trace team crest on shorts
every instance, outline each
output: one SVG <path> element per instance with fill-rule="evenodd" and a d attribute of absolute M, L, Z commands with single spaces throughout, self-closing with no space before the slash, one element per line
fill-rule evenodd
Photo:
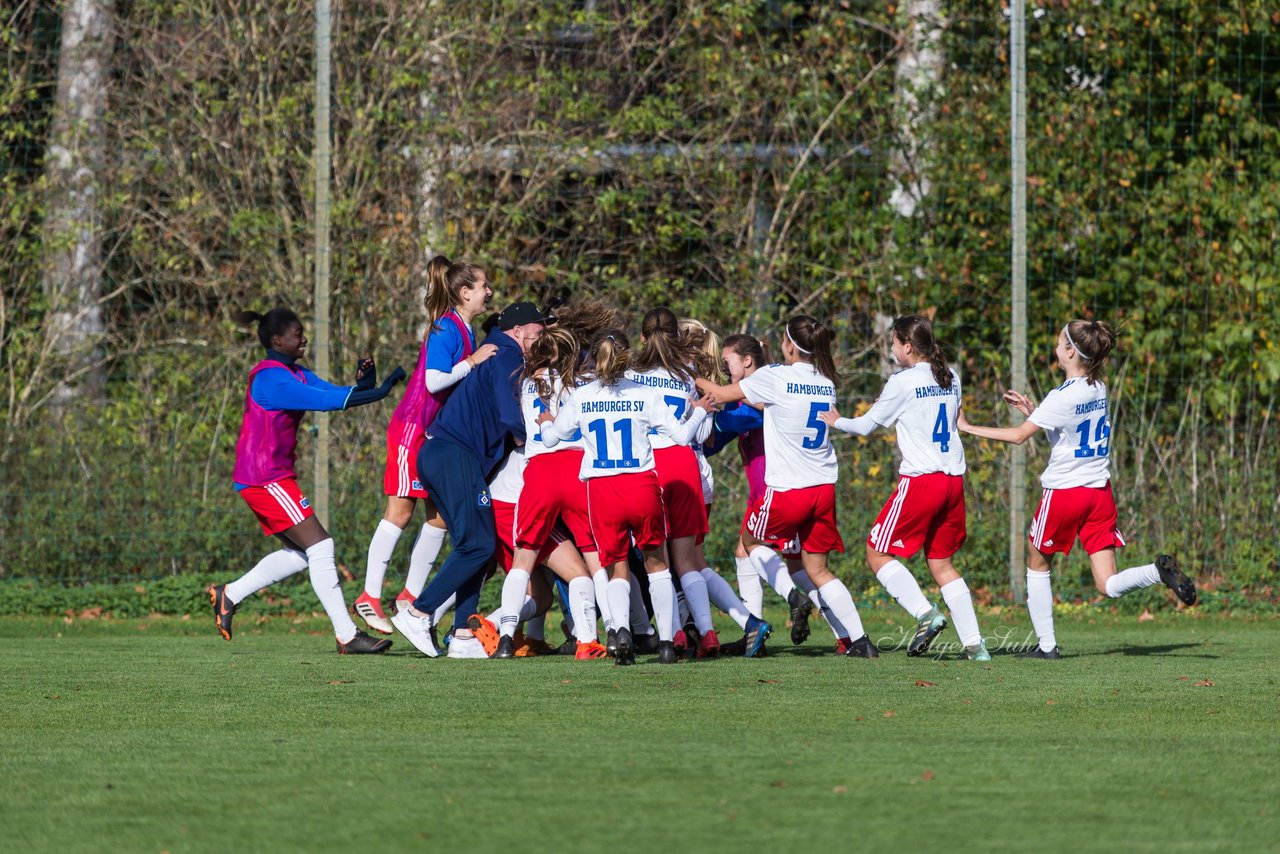
<path fill-rule="evenodd" d="M 491 504 L 491 499 L 487 490 L 482 490 L 478 496 L 477 506 L 482 507 L 489 507 Z"/>
<path fill-rule="evenodd" d="M 413 490 L 422 491 L 424 488 L 421 481 L 417 479 L 413 479 L 412 482 L 411 487 Z"/>
<path fill-rule="evenodd" d="M 299 502 L 301 509 L 307 509 L 311 506 L 308 498 L 302 497 Z"/>

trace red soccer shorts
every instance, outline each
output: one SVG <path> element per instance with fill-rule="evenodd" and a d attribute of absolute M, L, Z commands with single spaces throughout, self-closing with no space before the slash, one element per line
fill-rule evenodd
<path fill-rule="evenodd" d="M 494 558 L 505 573 L 511 571 L 514 555 L 514 537 L 516 513 L 516 504 L 492 499 L 491 504 L 494 514 L 497 538 Z M 558 547 L 569 538 L 567 532 L 556 526 L 538 553 L 534 565 L 543 564 Z"/>
<path fill-rule="evenodd" d="M 676 445 L 653 450 L 654 464 L 662 494 L 662 498 L 666 519 L 668 539 L 705 536 L 708 531 L 707 507 L 703 495 L 700 473 L 695 452 L 687 446 Z"/>
<path fill-rule="evenodd" d="M 256 515 L 265 535 L 269 536 L 288 530 L 314 515 L 310 502 L 300 491 L 296 479 L 290 478 L 262 486 L 250 486 L 238 492 Z"/>
<path fill-rule="evenodd" d="M 601 565 L 606 566 L 625 560 L 633 539 L 636 547 L 645 550 L 662 544 L 666 540 L 661 489 L 655 471 L 648 471 L 591 478 L 587 480 L 589 518 Z"/>
<path fill-rule="evenodd" d="M 801 550 L 813 553 L 844 552 L 844 546 L 836 522 L 834 484 L 823 485 L 786 490 L 766 489 L 764 495 L 751 505 L 741 530 L 761 542 L 779 547 L 798 536 Z"/>
<path fill-rule="evenodd" d="M 425 435 L 419 426 L 393 420 L 387 429 L 387 451 L 384 469 L 384 495 L 405 498 L 426 499 L 428 494 L 417 472 L 417 461 L 420 450 L 425 440 Z"/>
<path fill-rule="evenodd" d="M 1030 539 L 1033 546 L 1045 554 L 1057 553 L 1070 554 L 1077 536 L 1089 555 L 1110 547 L 1123 547 L 1125 543 L 1117 527 L 1117 512 L 1110 482 L 1102 488 L 1078 487 L 1062 489 L 1045 489 L 1030 528 Z"/>
<path fill-rule="evenodd" d="M 582 552 L 595 550 L 587 508 L 587 486 L 579 477 L 584 452 L 580 448 L 534 455 L 528 460 L 524 473 L 524 482 L 517 506 L 515 540 L 521 548 L 538 549 L 545 545 L 559 518 L 572 534 L 573 541 Z"/>
<path fill-rule="evenodd" d="M 963 477 L 938 472 L 901 478 L 897 488 L 883 507 L 867 539 L 867 544 L 876 551 L 900 557 L 911 557 L 923 547 L 927 558 L 934 559 L 948 558 L 956 553 L 967 538 Z"/>

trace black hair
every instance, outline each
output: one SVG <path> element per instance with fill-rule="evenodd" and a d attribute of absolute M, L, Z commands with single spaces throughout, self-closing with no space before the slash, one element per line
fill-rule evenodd
<path fill-rule="evenodd" d="M 259 341 L 265 349 L 272 349 L 272 338 L 284 333 L 294 325 L 301 327 L 301 322 L 297 315 L 290 309 L 283 307 L 277 307 L 268 311 L 265 315 L 252 311 L 246 310 L 238 312 L 233 316 L 233 320 L 239 325 L 246 327 L 256 323 Z"/>

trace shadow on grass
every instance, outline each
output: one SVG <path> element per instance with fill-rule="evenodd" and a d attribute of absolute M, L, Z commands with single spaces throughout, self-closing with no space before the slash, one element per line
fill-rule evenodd
<path fill-rule="evenodd" d="M 1124 645 L 1098 651 L 1079 653 L 1080 657 L 1091 656 L 1119 655 L 1130 656 L 1157 656 L 1180 652 L 1184 650 L 1205 647 L 1204 641 L 1155 645 Z M 1218 659 L 1219 656 L 1206 653 L 1201 653 L 1196 655 L 1182 657 L 1193 657 L 1211 659 Z"/>

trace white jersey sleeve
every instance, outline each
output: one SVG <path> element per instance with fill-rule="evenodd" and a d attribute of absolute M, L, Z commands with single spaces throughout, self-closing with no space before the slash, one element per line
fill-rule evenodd
<path fill-rule="evenodd" d="M 692 401 L 697 399 L 697 392 L 695 383 L 674 377 L 671 373 L 662 368 L 656 368 L 646 372 L 626 371 L 626 378 L 641 385 L 647 386 L 656 390 L 663 405 L 667 407 L 678 421 L 686 418 L 690 411 Z M 665 448 L 677 443 L 653 427 L 650 431 L 650 442 L 653 448 Z"/>
<path fill-rule="evenodd" d="M 819 416 L 835 404 L 835 385 L 808 363 L 797 362 L 791 365 L 772 365 L 760 368 L 738 383 L 749 404 L 764 404 L 765 484 L 778 491 L 835 483 L 838 475 L 838 464 L 827 426 Z"/>
<path fill-rule="evenodd" d="M 1062 489 L 1074 487 L 1102 487 L 1109 481 L 1109 440 L 1111 429 L 1107 412 L 1107 391 L 1104 383 L 1089 384 L 1085 378 L 1076 376 L 1049 393 L 1029 417 L 1030 421 L 1045 430 L 1051 449 L 1049 462 L 1041 476 L 1041 485 L 1047 489 Z"/>
<path fill-rule="evenodd" d="M 562 450 L 572 448 L 582 448 L 582 438 L 580 432 L 574 433 L 549 447 L 543 440 L 541 426 L 537 421 L 544 412 L 549 412 L 553 417 L 558 414 L 561 404 L 568 396 L 559 378 L 554 375 L 549 379 L 552 393 L 550 402 L 542 400 L 538 393 L 536 383 L 530 379 L 524 380 L 521 385 L 521 408 L 528 439 L 525 448 L 525 454 L 529 458 L 554 450 Z"/>
<path fill-rule="evenodd" d="M 934 377 L 931 365 L 921 362 L 890 377 L 881 396 L 868 413 L 868 417 L 885 426 L 896 426 L 896 437 L 902 459 L 898 472 L 905 477 L 939 472 L 951 475 L 964 475 L 966 468 L 963 447 L 957 425 L 961 396 L 959 375 L 951 369 L 951 385 L 943 388 Z"/>

